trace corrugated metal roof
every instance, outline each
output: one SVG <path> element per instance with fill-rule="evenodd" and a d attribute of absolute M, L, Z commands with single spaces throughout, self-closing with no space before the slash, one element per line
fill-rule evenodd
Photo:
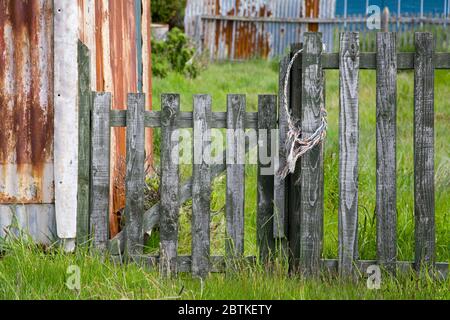
<path fill-rule="evenodd" d="M 310 17 L 317 17 L 330 18 L 334 17 L 335 5 L 335 0 L 321 0 L 319 8 L 315 7 L 315 1 L 280 0 L 188 0 L 186 9 L 185 22 L 185 32 L 200 45 L 203 50 L 208 50 L 212 59 L 246 59 L 257 56 L 266 58 L 282 55 L 292 42 L 300 42 L 303 32 L 318 30 L 313 26 L 306 23 L 290 23 L 279 21 L 281 19 L 286 19 Z M 278 21 L 243 21 L 212 19 L 202 20 L 201 17 L 206 15 L 220 17 L 237 17 L 274 18 Z"/>
<path fill-rule="evenodd" d="M 53 55 L 52 47 L 53 39 L 53 0 L 37 0 L 33 1 L 19 0 L 1 0 L 0 5 L 0 113 L 2 117 L 0 124 L 0 203 L 6 204 L 13 203 L 29 204 L 34 203 L 52 203 L 54 199 L 53 164 Z"/>

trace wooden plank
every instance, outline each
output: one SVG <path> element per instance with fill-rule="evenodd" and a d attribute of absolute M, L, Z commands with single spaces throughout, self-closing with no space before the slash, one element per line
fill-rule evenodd
<path fill-rule="evenodd" d="M 397 70 L 403 70 L 414 69 L 414 60 L 415 54 L 412 52 L 404 52 L 400 53 L 397 53 Z M 377 69 L 377 52 L 365 52 L 360 54 L 360 69 Z M 339 53 L 322 53 L 323 69 L 339 69 Z M 450 69 L 450 53 L 435 53 L 433 56 L 433 61 L 435 65 L 435 69 Z"/>
<path fill-rule="evenodd" d="M 376 135 L 377 143 L 376 204 L 377 226 L 377 258 L 380 264 L 390 271 L 395 272 L 397 250 L 396 231 L 397 223 L 396 200 L 396 122 L 397 88 L 397 70 L 396 37 L 396 33 L 377 33 L 377 126 Z"/>
<path fill-rule="evenodd" d="M 126 141 L 126 177 L 125 181 L 126 195 L 126 203 L 124 215 L 125 225 L 125 259 L 133 255 L 142 253 L 144 242 L 143 222 L 144 204 L 145 176 L 145 131 L 144 122 L 145 100 L 145 94 L 129 94 L 128 97 Z"/>
<path fill-rule="evenodd" d="M 209 273 L 210 267 L 210 216 L 211 194 L 211 172 L 210 163 L 211 153 L 210 155 L 212 113 L 211 108 L 211 96 L 207 95 L 195 95 L 194 100 L 194 155 L 192 196 L 192 272 L 194 276 L 204 277 Z"/>
<path fill-rule="evenodd" d="M 320 270 L 320 260 L 322 252 L 323 236 L 323 185 L 322 181 L 323 171 L 323 147 L 321 143 L 308 152 L 300 159 L 301 165 L 300 180 L 301 184 L 300 207 L 300 272 L 305 275 L 317 275 Z M 302 63 L 302 116 L 301 121 L 303 138 L 311 136 L 321 124 L 321 109 L 324 108 L 324 78 L 321 64 L 322 42 L 322 37 L 321 33 L 308 33 L 304 33 L 304 49 Z"/>
<path fill-rule="evenodd" d="M 300 218 L 301 184 L 300 182 L 301 166 L 300 162 L 297 162 L 294 174 L 289 175 L 287 183 L 289 183 L 288 204 L 289 209 L 288 224 L 289 248 L 289 271 L 293 273 L 298 271 L 300 265 L 299 261 L 300 257 Z M 299 119 L 301 118 L 302 76 L 301 70 L 302 62 L 302 54 L 300 54 L 294 62 L 291 73 L 290 90 L 290 109 L 294 118 Z M 303 48 L 303 44 L 293 44 L 291 47 L 291 60 L 295 53 Z"/>
<path fill-rule="evenodd" d="M 275 252 L 274 221 L 274 198 L 275 146 L 272 142 L 275 142 L 275 136 L 273 131 L 276 127 L 276 115 L 277 95 L 260 95 L 258 98 L 258 112 L 259 116 L 258 120 L 259 124 L 258 135 L 258 158 L 257 195 L 257 238 L 259 250 L 260 262 L 268 262 Z"/>
<path fill-rule="evenodd" d="M 156 128 L 161 127 L 161 111 L 145 111 L 145 124 L 146 128 Z M 193 128 L 194 123 L 193 120 L 193 112 L 180 112 L 178 117 L 176 121 L 176 126 L 179 128 Z M 126 127 L 126 111 L 122 110 L 111 110 L 111 127 Z M 227 128 L 227 112 L 212 112 L 212 119 L 211 128 Z M 244 117 L 245 119 L 244 123 L 246 129 L 251 129 L 249 128 L 257 129 L 258 121 L 258 116 L 257 112 L 247 112 Z"/>
<path fill-rule="evenodd" d="M 435 45 L 432 33 L 415 33 L 415 45 L 416 49 L 415 60 L 414 126 L 414 163 L 415 167 L 414 174 L 415 216 L 415 259 L 417 268 L 421 268 L 424 265 L 432 266 L 435 258 L 435 206 L 434 183 L 434 65 L 432 59 Z"/>
<path fill-rule="evenodd" d="M 244 251 L 244 202 L 245 180 L 245 147 L 244 119 L 246 104 L 246 99 L 244 95 L 228 95 L 227 100 L 227 122 L 228 126 L 227 135 L 227 148 L 226 152 L 227 172 L 226 214 L 226 253 L 228 257 L 239 257 L 243 255 Z"/>
<path fill-rule="evenodd" d="M 110 135 L 109 114 L 111 106 L 111 93 L 93 93 L 92 130 L 91 137 L 92 141 L 91 145 L 92 149 L 91 154 L 91 181 L 90 199 L 91 203 L 90 208 L 90 225 L 94 248 L 101 250 L 105 250 L 109 239 L 109 194 L 110 172 Z"/>
<path fill-rule="evenodd" d="M 358 256 L 358 168 L 359 122 L 359 99 L 358 95 L 359 81 L 359 57 L 360 53 L 359 40 L 359 34 L 354 32 L 347 32 L 340 35 L 340 102 L 339 125 L 339 217 L 338 222 L 339 236 L 339 272 L 341 276 L 349 277 L 353 275 L 353 270 L 354 262 Z"/>
<path fill-rule="evenodd" d="M 161 132 L 161 179 L 160 192 L 161 196 L 160 217 L 160 249 L 161 261 L 160 270 L 163 276 L 170 276 L 177 273 L 177 266 L 178 232 L 178 220 L 180 203 L 179 200 L 179 162 L 178 145 L 179 133 L 176 125 L 176 121 L 180 108 L 180 96 L 175 94 L 166 94 L 162 95 Z"/>
<path fill-rule="evenodd" d="M 77 225 L 77 245 L 87 244 L 89 237 L 89 208 L 90 202 L 89 198 L 90 178 L 90 174 L 91 130 L 91 112 L 90 69 L 90 56 L 88 48 L 84 44 L 78 41 L 78 72 L 79 76 L 78 87 L 79 122 L 78 124 L 79 134 L 78 157 L 78 170 Z"/>
<path fill-rule="evenodd" d="M 52 122 L 54 126 L 53 135 L 53 164 L 56 224 L 57 222 L 57 236 L 61 239 L 66 251 L 71 251 L 75 249 L 77 229 L 77 207 L 78 151 L 78 65 L 77 57 L 78 29 L 78 5 L 74 1 L 54 0 L 52 10 L 53 36 L 41 44 L 36 48 L 37 52 L 51 50 L 54 58 L 52 69 L 53 88 L 42 88 L 42 92 L 47 92 L 49 96 L 42 95 L 37 101 L 48 99 L 53 108 Z M 32 58 L 26 51 L 31 49 L 23 45 L 23 49 L 15 51 L 14 55 Z M 31 83 L 31 70 L 24 69 L 30 80 L 26 80 L 27 86 Z M 39 66 L 41 62 L 34 58 L 32 62 L 34 66 Z M 37 124 L 41 121 L 36 115 L 32 121 Z M 33 38 L 39 38 L 38 34 L 32 34 Z M 37 91 L 31 95 L 37 97 Z"/>
<path fill-rule="evenodd" d="M 284 105 L 285 103 L 289 104 L 289 101 L 285 101 L 284 94 L 283 92 L 288 65 L 290 60 L 289 57 L 285 57 L 280 61 L 279 82 L 279 97 L 278 120 L 278 130 L 279 134 L 278 145 L 278 159 L 276 163 L 274 182 L 274 218 L 273 223 L 274 237 L 280 239 L 286 239 L 288 232 L 287 225 L 288 221 L 287 194 L 287 181 L 281 177 L 278 173 L 280 169 L 285 167 L 288 149 L 286 147 L 286 139 L 288 130 L 287 117 L 286 111 Z M 288 94 L 287 100 L 289 100 L 289 92 Z"/>

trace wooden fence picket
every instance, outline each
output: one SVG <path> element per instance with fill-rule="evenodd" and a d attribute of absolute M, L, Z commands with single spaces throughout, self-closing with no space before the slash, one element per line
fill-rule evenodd
<path fill-rule="evenodd" d="M 274 255 L 275 251 L 274 222 L 273 223 L 274 211 L 274 177 L 275 169 L 274 156 L 275 148 L 272 148 L 272 139 L 276 139 L 273 131 L 276 127 L 276 114 L 277 97 L 274 95 L 260 95 L 258 101 L 258 160 L 257 193 L 257 239 L 259 250 L 259 254 L 261 262 L 267 262 Z"/>
<path fill-rule="evenodd" d="M 415 36 L 415 41 L 416 51 L 414 64 L 415 68 L 414 115 L 414 169 L 415 235 L 415 262 L 418 269 L 424 265 L 433 266 L 435 257 L 435 206 L 434 183 L 434 69 L 433 58 L 435 45 L 432 33 L 418 32 Z"/>
<path fill-rule="evenodd" d="M 300 235 L 301 195 L 301 166 L 300 161 L 298 161 L 295 168 L 295 172 L 288 176 L 287 184 L 289 182 L 288 193 L 288 228 L 289 250 L 289 264 L 290 274 L 299 271 L 300 249 Z M 290 80 L 289 101 L 292 114 L 295 119 L 301 119 L 302 101 L 302 71 L 301 73 L 303 56 L 301 53 L 293 63 Z M 303 49 L 303 44 L 298 43 L 292 45 L 289 61 L 298 51 Z"/>
<path fill-rule="evenodd" d="M 180 96 L 176 94 L 167 94 L 162 95 L 161 132 L 161 175 L 160 194 L 161 198 L 160 215 L 160 270 L 162 275 L 167 276 L 176 275 L 177 271 L 178 229 L 178 223 L 180 203 L 179 198 L 179 156 L 178 152 L 179 134 L 176 122 L 180 108 Z"/>
<path fill-rule="evenodd" d="M 211 137 L 212 114 L 211 105 L 211 96 L 207 95 L 196 95 L 194 98 L 194 143 L 193 147 L 194 151 L 193 179 L 192 192 L 192 272 L 194 276 L 205 277 L 210 270 L 210 215 L 211 193 L 211 169 L 210 165 L 211 157 L 211 147 L 210 149 Z"/>
<path fill-rule="evenodd" d="M 93 93 L 92 129 L 91 137 L 92 141 L 91 162 L 91 190 L 90 199 L 91 203 L 90 208 L 90 225 L 93 242 L 93 246 L 100 250 L 106 250 L 109 238 L 109 194 L 110 172 L 110 123 L 111 93 Z"/>
<path fill-rule="evenodd" d="M 339 227 L 339 272 L 341 276 L 352 276 L 354 264 L 358 256 L 358 162 L 359 128 L 359 102 L 358 93 L 359 63 L 359 33 L 348 32 L 341 34 L 340 43 L 340 102 L 339 125 L 339 215 L 338 223 Z"/>
<path fill-rule="evenodd" d="M 300 158 L 301 165 L 300 180 L 301 185 L 300 218 L 300 271 L 305 275 L 314 275 L 319 273 L 322 253 L 323 235 L 323 183 L 323 147 L 321 143 Z M 301 112 L 302 136 L 303 138 L 311 136 L 321 125 L 321 109 L 324 108 L 324 74 L 321 63 L 322 45 L 321 33 L 308 33 L 305 33 L 304 49 L 302 63 L 302 108 Z"/>
<path fill-rule="evenodd" d="M 87 244 L 89 240 L 89 213 L 90 202 L 89 197 L 90 175 L 91 138 L 91 98 L 90 65 L 90 55 L 87 47 L 79 41 L 78 45 L 79 93 L 79 146 L 78 150 L 79 154 L 78 185 L 77 225 L 77 245 Z"/>
<path fill-rule="evenodd" d="M 144 200 L 145 180 L 145 129 L 144 124 L 145 98 L 145 94 L 128 94 L 126 138 L 126 179 L 125 183 L 126 189 L 126 203 L 124 215 L 125 225 L 125 257 L 131 260 L 133 255 L 138 255 L 143 253 L 143 244 L 144 240 L 143 225 Z"/>
<path fill-rule="evenodd" d="M 376 204 L 377 228 L 377 258 L 380 264 L 390 271 L 395 272 L 396 265 L 397 247 L 396 234 L 397 230 L 396 191 L 396 120 L 397 98 L 397 70 L 396 37 L 396 33 L 377 33 L 377 40 L 377 128 L 376 132 L 377 146 L 377 155 Z"/>
<path fill-rule="evenodd" d="M 227 144 L 226 157 L 227 165 L 226 220 L 226 253 L 228 257 L 241 257 L 244 253 L 244 204 L 245 199 L 244 195 L 245 189 L 245 137 L 244 133 L 245 127 L 245 121 L 246 99 L 244 95 L 229 95 L 227 101 Z"/>
<path fill-rule="evenodd" d="M 274 184 L 274 218 L 273 223 L 274 237 L 278 239 L 286 239 L 287 237 L 288 210 L 287 205 L 287 181 L 281 177 L 278 173 L 286 164 L 287 151 L 286 146 L 286 138 L 288 130 L 287 117 L 286 111 L 284 105 L 290 102 L 284 99 L 284 90 L 285 78 L 287 75 L 287 70 L 290 59 L 289 57 L 285 57 L 280 61 L 279 78 L 279 96 L 278 100 L 279 104 L 278 111 L 278 158 L 276 162 Z M 288 99 L 289 101 L 289 91 L 288 93 Z"/>

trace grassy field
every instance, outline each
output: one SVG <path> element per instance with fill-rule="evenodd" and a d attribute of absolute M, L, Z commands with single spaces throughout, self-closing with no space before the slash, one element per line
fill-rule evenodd
<path fill-rule="evenodd" d="M 395 278 L 383 277 L 381 290 L 367 290 L 365 280 L 355 283 L 343 283 L 327 275 L 322 275 L 320 279 L 307 281 L 296 277 L 287 277 L 282 265 L 269 274 L 264 267 L 244 268 L 239 274 L 213 275 L 204 282 L 185 274 L 174 280 L 163 280 L 155 273 L 135 265 L 117 266 L 105 259 L 90 255 L 82 250 L 70 255 L 64 254 L 57 249 L 42 250 L 23 241 L 2 244 L 0 263 L 0 299 L 356 299 L 450 299 L 450 281 L 433 281 L 426 277 L 418 279 L 413 273 Z M 203 93 L 212 94 L 214 111 L 226 111 L 226 93 L 247 93 L 247 111 L 256 111 L 257 94 L 277 93 L 277 73 L 272 62 L 252 61 L 245 63 L 213 64 L 195 80 L 186 79 L 180 75 L 172 74 L 164 80 L 154 79 L 154 108 L 159 109 L 159 94 L 166 92 L 181 93 L 182 111 L 192 110 L 192 94 Z M 361 259 L 372 259 L 376 258 L 375 189 L 375 72 L 363 71 L 360 78 L 360 129 L 359 178 L 359 249 Z M 399 74 L 398 95 L 398 145 L 397 162 L 398 254 L 400 260 L 414 260 L 413 164 L 413 72 L 403 72 Z M 450 132 L 450 71 L 436 71 L 436 208 L 437 260 L 444 262 L 450 261 L 450 157 L 448 149 Z M 337 71 L 327 71 L 326 103 L 330 125 L 326 142 L 325 159 L 325 221 L 324 258 L 337 258 L 338 170 L 338 140 L 339 80 Z M 256 255 L 256 166 L 249 165 L 246 169 L 245 250 L 248 255 Z M 212 201 L 212 252 L 220 255 L 224 250 L 225 176 L 215 180 Z M 180 217 L 180 254 L 190 254 L 190 227 L 191 207 L 189 201 L 183 207 Z M 81 291 L 73 291 L 66 288 L 67 268 L 71 265 L 79 266 L 81 271 Z M 188 165 L 181 170 L 184 178 L 191 172 Z M 147 250 L 154 251 L 157 247 L 155 240 Z M 157 131 L 154 138 L 157 145 L 159 136 Z"/>

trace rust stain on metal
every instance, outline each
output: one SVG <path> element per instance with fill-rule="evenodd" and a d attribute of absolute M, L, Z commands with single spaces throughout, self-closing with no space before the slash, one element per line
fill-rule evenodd
<path fill-rule="evenodd" d="M 305 31 L 320 31 L 327 30 L 328 26 L 305 22 L 293 23 L 294 19 L 309 17 L 322 18 L 334 18 L 335 12 L 336 0 L 245 0 L 187 0 L 185 27 L 187 34 L 195 40 L 199 49 L 208 51 L 211 59 L 225 60 L 223 59 L 240 60 L 256 57 L 267 58 L 273 58 L 284 54 L 286 49 L 293 43 L 302 41 L 302 36 Z M 327 43 L 331 49 L 332 38 L 328 38 Z M 240 19 L 230 19 L 235 16 Z"/>
<path fill-rule="evenodd" d="M 150 30 L 151 20 L 149 0 L 77 0 L 80 13 L 80 26 L 84 26 L 89 18 L 94 26 L 80 28 L 80 39 L 87 44 L 91 52 L 95 51 L 94 59 L 95 85 L 93 90 L 111 92 L 113 97 L 113 109 L 126 109 L 127 97 L 128 93 L 138 92 L 138 44 L 136 40 L 138 18 L 141 19 L 142 38 L 143 90 L 147 98 L 147 107 L 151 109 L 151 61 Z M 111 178 L 110 203 L 110 231 L 112 237 L 120 231 L 118 212 L 125 206 L 124 163 L 126 156 L 126 128 L 113 128 L 112 133 L 111 151 L 112 149 L 111 164 L 112 173 Z M 152 147 L 151 138 L 151 131 L 147 130 L 147 136 L 148 142 L 146 146 L 147 154 L 151 154 Z M 136 18 L 136 4 L 141 1 L 142 9 L 142 16 Z M 88 2 L 93 7 L 92 16 L 86 16 Z"/>
<path fill-rule="evenodd" d="M 319 1 L 321 0 L 305 0 L 306 17 L 314 18 L 318 18 L 319 16 Z M 309 23 L 308 26 L 308 31 L 313 32 L 318 32 L 320 26 L 316 23 Z"/>
<path fill-rule="evenodd" d="M 54 201 L 53 178 L 53 55 L 52 48 L 53 26 L 53 1 L 47 0 L 28 1 L 24 0 L 1 0 L 0 5 L 0 111 L 3 117 L 0 123 L 0 203 L 50 203 Z"/>

